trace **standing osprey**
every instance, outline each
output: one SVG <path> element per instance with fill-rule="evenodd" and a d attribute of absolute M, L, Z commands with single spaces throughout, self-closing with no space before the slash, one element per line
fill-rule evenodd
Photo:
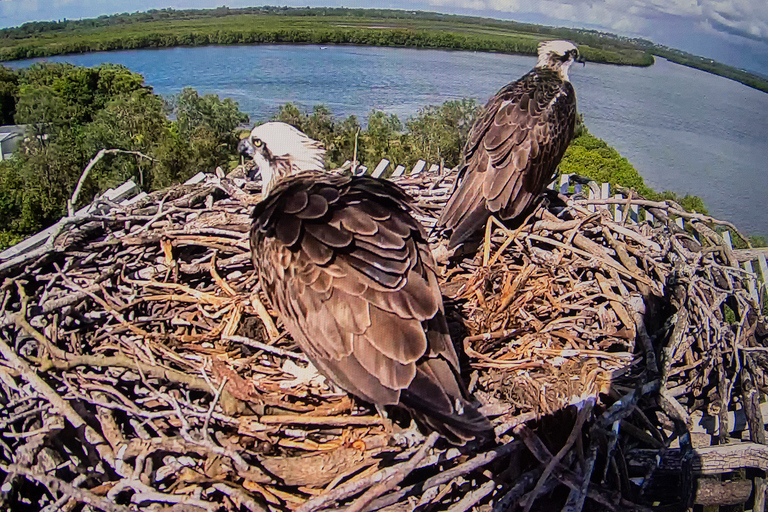
<path fill-rule="evenodd" d="M 437 225 L 452 232 L 449 242 L 450 249 L 464 242 L 484 226 L 491 216 L 496 214 L 504 221 L 516 219 L 529 212 L 535 201 L 551 179 L 574 133 L 576 118 L 576 99 L 574 89 L 568 78 L 568 70 L 573 61 L 580 60 L 577 48 L 569 41 L 550 41 L 539 44 L 537 65 L 520 79 L 507 85 L 488 101 L 483 114 L 472 127 L 464 152 L 464 160 L 454 192 L 443 210 Z"/>
<path fill-rule="evenodd" d="M 249 138 L 241 142 L 239 149 L 254 158 L 262 177 L 264 199 L 255 207 L 250 238 L 253 262 L 259 274 L 261 286 L 292 337 L 320 371 L 343 389 L 379 407 L 403 406 L 418 423 L 441 433 L 453 443 L 462 444 L 491 430 L 489 421 L 469 402 L 459 376 L 459 362 L 448 331 L 433 261 L 422 226 L 411 216 L 410 197 L 395 184 L 365 176 L 351 177 L 323 172 L 323 150 L 319 143 L 287 124 L 272 122 L 254 128 Z"/>

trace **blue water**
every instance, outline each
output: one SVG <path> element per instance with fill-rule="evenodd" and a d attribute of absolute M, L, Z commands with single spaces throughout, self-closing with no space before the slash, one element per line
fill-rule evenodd
<path fill-rule="evenodd" d="M 594 64 L 572 67 L 571 79 L 577 91 L 579 109 L 592 133 L 608 142 L 630 161 L 653 189 L 701 195 L 713 216 L 731 221 L 750 234 L 768 235 L 768 178 L 765 171 L 768 158 L 768 95 L 727 79 L 661 60 L 647 69 Z M 107 61 L 122 64 L 143 76 L 159 95 L 175 94 L 188 85 L 202 94 L 212 93 L 235 100 L 253 121 L 266 119 L 276 111 L 277 106 L 290 101 L 309 108 L 316 104 L 326 104 L 338 116 L 356 115 L 363 120 L 373 108 L 396 114 L 404 121 L 424 106 L 454 99 L 474 98 L 482 105 L 497 89 L 528 71 L 535 61 L 530 57 L 464 52 L 342 46 L 299 46 L 277 45 L 180 48 L 85 54 L 47 58 L 91 67 Z M 11 67 L 28 66 L 32 60 L 11 63 Z"/>

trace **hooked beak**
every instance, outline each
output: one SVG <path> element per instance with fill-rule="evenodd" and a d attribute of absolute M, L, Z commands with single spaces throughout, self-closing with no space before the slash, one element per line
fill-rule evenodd
<path fill-rule="evenodd" d="M 575 63 L 576 62 L 582 63 L 583 67 L 585 67 L 585 63 L 586 61 L 582 55 L 580 55 L 575 59 Z"/>
<path fill-rule="evenodd" d="M 241 155 L 251 157 L 249 158 L 254 158 L 256 152 L 255 148 L 251 142 L 247 139 L 243 139 L 238 143 L 237 150 Z"/>
<path fill-rule="evenodd" d="M 252 144 L 248 138 L 240 140 L 238 144 L 237 149 L 240 154 L 255 160 L 256 150 L 253 144 Z M 248 173 L 247 178 L 252 181 L 256 179 L 260 174 L 260 169 L 258 165 L 257 165 Z"/>

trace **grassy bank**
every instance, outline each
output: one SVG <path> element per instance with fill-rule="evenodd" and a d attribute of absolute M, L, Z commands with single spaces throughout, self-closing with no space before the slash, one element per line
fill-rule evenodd
<path fill-rule="evenodd" d="M 235 9 L 221 8 L 194 10 L 167 9 L 73 21 L 35 22 L 0 30 L 0 61 L 6 61 L 94 51 L 108 51 L 185 46 L 250 44 L 340 44 L 462 50 L 534 55 L 538 42 L 544 39 L 562 38 L 575 41 L 588 61 L 621 65 L 650 66 L 656 56 L 731 79 L 768 93 L 768 80 L 752 73 L 642 39 L 632 39 L 592 30 L 552 27 L 477 17 L 452 15 L 430 12 L 375 9 L 262 7 Z"/>
<path fill-rule="evenodd" d="M 710 59 L 708 59 L 670 48 L 657 47 L 652 52 L 654 55 L 665 58 L 678 64 L 698 69 L 736 81 L 753 88 L 764 92 L 768 92 L 768 81 L 758 76 L 743 70 L 731 67 Z"/>
<path fill-rule="evenodd" d="M 594 32 L 543 27 L 481 18 L 415 12 L 334 8 L 306 9 L 262 8 L 195 10 L 167 10 L 109 16 L 88 20 L 30 23 L 17 28 L 0 30 L 0 59 L 5 61 L 84 52 L 184 46 L 287 43 L 298 44 L 345 44 L 421 48 L 433 48 L 535 55 L 537 44 L 543 39 L 568 38 L 579 44 L 586 59 L 595 62 L 643 66 L 651 65 L 654 59 L 647 51 L 625 41 L 602 36 Z"/>

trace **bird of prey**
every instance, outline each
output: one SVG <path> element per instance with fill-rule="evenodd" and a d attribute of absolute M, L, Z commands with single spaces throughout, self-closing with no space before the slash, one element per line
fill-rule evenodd
<path fill-rule="evenodd" d="M 464 159 L 455 188 L 437 223 L 438 228 L 452 231 L 448 246 L 453 249 L 468 240 L 483 227 L 492 215 L 497 215 L 502 221 L 515 221 L 530 212 L 538 197 L 551 179 L 574 133 L 576 121 L 576 95 L 568 76 L 568 69 L 574 61 L 582 62 L 577 49 L 571 42 L 559 40 L 540 43 L 538 50 L 538 60 L 534 68 L 520 79 L 507 85 L 488 101 L 483 112 L 471 129 L 464 151 Z"/>
<path fill-rule="evenodd" d="M 438 432 L 457 445 L 483 436 L 490 431 L 490 422 L 470 402 L 459 375 L 459 361 L 448 331 L 434 264 L 423 227 L 411 215 L 410 197 L 399 187 L 389 182 L 366 176 L 346 176 L 324 172 L 322 146 L 288 124 L 272 122 L 254 128 L 249 137 L 240 143 L 240 150 L 254 158 L 262 177 L 263 199 L 254 209 L 250 240 L 253 260 L 262 288 L 290 334 L 321 373 L 345 390 L 383 410 L 395 405 L 406 409 L 419 425 Z"/>

